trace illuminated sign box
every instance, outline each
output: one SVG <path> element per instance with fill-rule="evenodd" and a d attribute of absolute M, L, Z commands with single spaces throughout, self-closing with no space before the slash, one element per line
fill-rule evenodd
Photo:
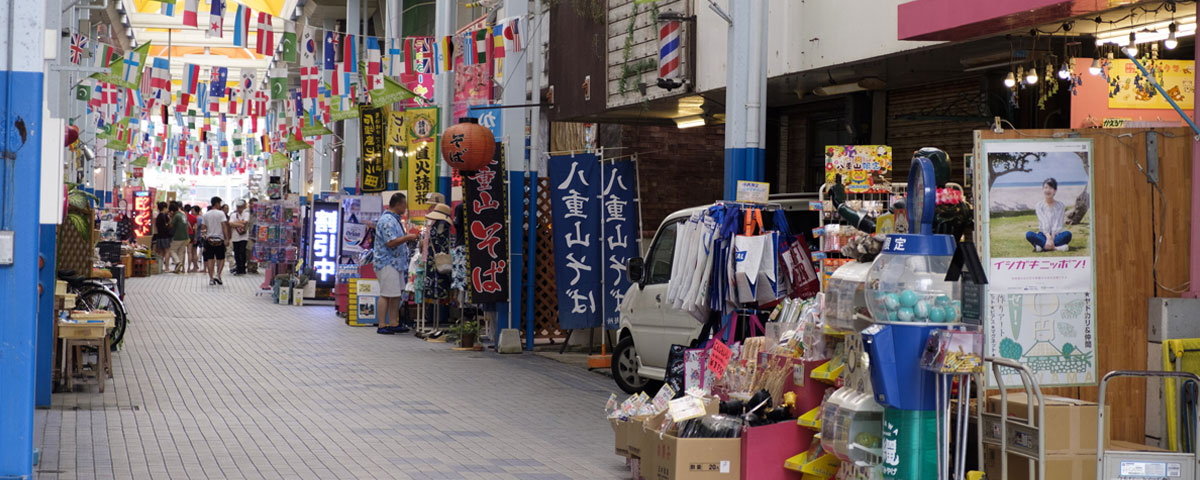
<path fill-rule="evenodd" d="M 334 286 L 335 282 L 340 241 L 340 233 L 341 221 L 339 204 L 335 202 L 316 202 L 313 207 L 309 242 L 311 264 L 316 276 L 318 288 L 330 288 Z"/>

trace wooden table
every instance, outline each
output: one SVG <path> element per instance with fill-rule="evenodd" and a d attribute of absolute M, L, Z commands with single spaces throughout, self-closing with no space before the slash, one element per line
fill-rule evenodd
<path fill-rule="evenodd" d="M 107 312 L 93 312 L 86 314 L 75 314 L 72 318 L 86 317 L 100 319 L 104 322 L 86 323 L 73 323 L 62 321 L 56 321 L 57 337 L 60 341 L 61 382 L 71 391 L 77 383 L 98 385 L 99 391 L 103 394 L 105 379 L 112 376 L 111 349 L 108 332 L 114 325 L 114 316 Z M 84 375 L 83 347 L 97 347 L 97 363 L 93 367 L 92 375 L 81 381 L 77 378 Z"/>

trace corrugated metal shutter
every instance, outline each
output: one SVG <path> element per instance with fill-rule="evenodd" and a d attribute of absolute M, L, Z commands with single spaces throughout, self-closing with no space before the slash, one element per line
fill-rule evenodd
<path fill-rule="evenodd" d="M 913 152 L 924 147 L 937 147 L 949 153 L 952 167 L 951 182 L 963 183 L 964 155 L 973 152 L 973 130 L 987 128 L 988 107 L 981 77 L 970 78 L 889 91 L 887 101 L 887 142 L 893 149 L 893 181 L 906 182 Z"/>

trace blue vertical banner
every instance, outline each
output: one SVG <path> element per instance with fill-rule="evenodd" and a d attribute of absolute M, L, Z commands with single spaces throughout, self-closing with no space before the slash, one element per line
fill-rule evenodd
<path fill-rule="evenodd" d="M 630 258 L 638 256 L 639 219 L 636 196 L 637 180 L 634 160 L 629 159 L 607 163 L 602 166 L 603 180 L 602 200 L 603 204 L 603 253 L 605 269 L 604 276 L 604 322 L 606 330 L 619 328 L 619 313 L 618 308 L 631 283 L 626 274 L 626 264 Z"/>
<path fill-rule="evenodd" d="M 594 153 L 551 157 L 548 164 L 552 202 L 552 219 L 555 232 L 554 241 L 555 268 L 560 328 L 569 329 L 593 328 L 601 325 L 602 316 L 601 307 L 603 299 L 602 269 L 604 265 L 600 230 L 601 200 L 600 161 Z"/>
<path fill-rule="evenodd" d="M 493 105 L 469 106 L 467 117 L 479 119 L 479 124 L 490 129 L 498 142 L 502 137 L 502 110 Z"/>

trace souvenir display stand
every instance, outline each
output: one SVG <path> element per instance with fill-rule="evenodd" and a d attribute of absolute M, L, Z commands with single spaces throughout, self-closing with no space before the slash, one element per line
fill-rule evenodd
<path fill-rule="evenodd" d="M 829 238 L 830 230 L 813 232 L 823 237 L 819 251 L 811 254 L 788 241 L 775 241 L 772 252 L 763 254 L 778 270 L 776 295 L 749 296 L 747 270 L 739 261 L 757 256 L 746 249 L 753 243 L 744 239 L 757 222 L 741 220 L 755 207 L 729 203 L 695 215 L 678 229 L 675 261 L 665 303 L 710 320 L 695 345 L 671 347 L 665 384 L 654 397 L 641 393 L 620 401 L 613 395 L 608 410 L 618 453 L 627 457 L 636 475 L 646 478 L 839 479 L 966 479 L 967 469 L 982 470 L 983 448 L 968 450 L 969 424 L 996 418 L 969 407 L 983 386 L 983 338 L 977 327 L 963 323 L 960 276 L 963 262 L 955 255 L 960 246 L 952 236 L 935 234 L 934 213 L 938 191 L 931 161 L 920 154 L 914 159 L 908 183 L 851 203 L 843 196 L 826 204 L 830 225 L 847 226 L 848 239 Z M 823 293 L 801 300 L 789 255 L 802 250 L 806 265 L 831 257 L 844 257 L 825 279 Z M 715 472 L 736 464 L 741 477 L 708 476 L 678 469 L 684 465 L 711 465 Z M 714 238 L 709 259 L 680 254 L 692 240 L 709 238 Z M 906 217 L 885 236 L 876 233 L 881 215 L 890 226 L 885 210 Z M 776 238 L 790 238 L 785 220 L 761 231 Z M 692 282 L 710 270 L 713 282 L 699 287 L 710 294 L 696 297 Z M 736 455 L 724 445 L 735 437 L 741 440 Z M 768 307 L 771 313 L 761 329 L 756 323 Z M 1025 432 L 1033 432 L 1033 420 L 1022 420 Z M 759 289 L 770 276 L 760 270 Z M 1025 457 L 1041 463 L 1036 452 Z M 993 368 L 1010 364 L 998 359 Z M 1038 391 L 1029 380 L 1025 388 Z"/>
<path fill-rule="evenodd" d="M 255 240 L 253 251 L 250 253 L 258 264 L 267 265 L 264 281 L 264 288 L 270 288 L 276 303 L 293 303 L 292 282 L 286 281 L 294 271 L 299 259 L 299 241 L 301 230 L 301 219 L 298 201 L 294 199 L 288 200 L 272 200 L 257 202 L 250 214 L 256 219 L 251 234 Z"/>

